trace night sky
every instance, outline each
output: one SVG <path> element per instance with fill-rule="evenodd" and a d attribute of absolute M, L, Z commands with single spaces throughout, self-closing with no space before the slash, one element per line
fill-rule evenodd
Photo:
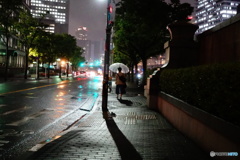
<path fill-rule="evenodd" d="M 88 39 L 91 40 L 95 40 L 97 41 L 105 39 L 106 18 L 106 12 L 107 0 L 70 0 L 69 29 L 69 34 L 73 35 L 74 36 L 75 35 L 75 31 L 79 26 L 83 26 L 88 28 Z M 186 3 L 194 4 L 194 0 L 181 0 L 181 3 L 188 2 Z"/>

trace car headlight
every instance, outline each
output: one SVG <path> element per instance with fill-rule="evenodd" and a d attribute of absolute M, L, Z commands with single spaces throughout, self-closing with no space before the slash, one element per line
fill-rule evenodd
<path fill-rule="evenodd" d="M 137 74 L 137 78 L 141 78 L 143 76 L 141 74 Z"/>

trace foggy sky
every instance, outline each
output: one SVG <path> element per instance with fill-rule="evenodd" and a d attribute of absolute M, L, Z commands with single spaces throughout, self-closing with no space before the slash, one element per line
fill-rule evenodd
<path fill-rule="evenodd" d="M 74 36 L 75 34 L 75 30 L 80 26 L 82 26 L 87 27 L 88 31 L 88 39 L 91 40 L 98 40 L 103 39 L 105 38 L 105 34 L 106 14 L 105 16 L 106 10 L 106 6 L 107 6 L 106 2 L 99 0 L 70 0 L 70 4 L 69 23 L 69 33 Z"/>
<path fill-rule="evenodd" d="M 107 0 L 69 0 L 70 2 L 70 6 L 69 11 L 70 9 L 69 18 L 69 34 L 75 36 L 75 30 L 80 26 L 87 27 L 88 29 L 88 39 L 90 40 L 99 41 L 105 39 L 106 18 L 107 4 Z M 181 0 L 181 3 L 186 3 L 184 2 L 190 3 L 193 7 L 195 0 Z"/>

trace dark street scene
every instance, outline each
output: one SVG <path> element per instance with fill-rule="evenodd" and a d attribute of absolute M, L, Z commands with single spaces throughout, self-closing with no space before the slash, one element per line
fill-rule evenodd
<path fill-rule="evenodd" d="M 0 0 L 0 160 L 240 160 L 240 13 L 240 0 L 78 0 Z"/>

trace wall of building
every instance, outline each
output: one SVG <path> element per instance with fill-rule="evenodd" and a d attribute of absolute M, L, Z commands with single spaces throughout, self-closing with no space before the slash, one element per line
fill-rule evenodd
<path fill-rule="evenodd" d="M 209 64 L 216 63 L 229 62 L 240 61 L 240 29 L 239 31 L 240 25 L 240 14 L 237 15 L 227 20 L 213 28 L 199 35 L 198 35 L 197 39 L 199 44 L 199 49 L 198 56 L 199 64 Z"/>

